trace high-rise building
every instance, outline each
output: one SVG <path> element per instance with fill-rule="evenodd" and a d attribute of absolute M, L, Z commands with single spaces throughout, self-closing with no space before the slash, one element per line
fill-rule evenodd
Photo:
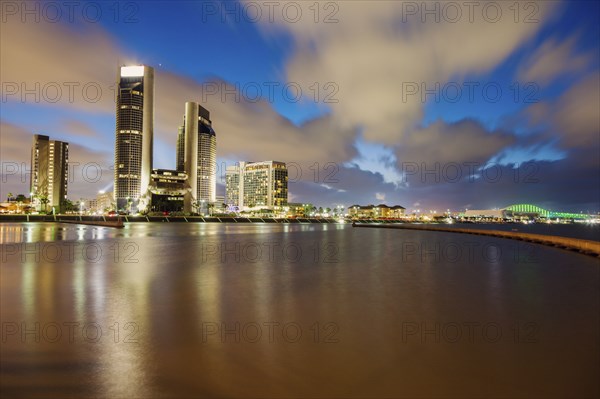
<path fill-rule="evenodd" d="M 185 106 L 184 124 L 178 135 L 177 154 L 178 171 L 183 157 L 183 171 L 187 174 L 189 190 L 184 199 L 184 212 L 192 212 L 198 202 L 214 203 L 216 199 L 216 134 L 212 126 L 209 111 L 197 103 L 188 101 Z"/>
<path fill-rule="evenodd" d="M 285 163 L 276 161 L 265 161 L 261 162 L 240 162 L 238 166 L 228 167 L 226 171 L 226 201 L 228 205 L 238 206 L 241 209 L 258 207 L 271 209 L 287 205 L 288 197 L 288 171 Z"/>
<path fill-rule="evenodd" d="M 33 138 L 31 161 L 30 191 L 35 196 L 38 209 L 45 210 L 53 208 L 59 212 L 67 196 L 68 180 L 68 143 L 54 140 L 49 140 L 48 136 L 35 134 Z"/>
<path fill-rule="evenodd" d="M 178 129 L 176 148 L 177 153 L 176 156 L 176 171 L 185 171 L 185 129 L 183 124 Z"/>
<path fill-rule="evenodd" d="M 119 68 L 119 72 L 116 103 L 115 171 L 114 192 L 117 209 L 126 209 L 133 212 L 146 209 L 149 202 L 149 189 L 152 168 L 154 110 L 154 71 L 151 67 L 140 65 L 133 66 L 123 66 Z"/>

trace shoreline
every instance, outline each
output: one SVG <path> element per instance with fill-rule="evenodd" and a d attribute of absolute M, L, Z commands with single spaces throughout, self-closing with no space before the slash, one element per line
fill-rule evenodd
<path fill-rule="evenodd" d="M 4 215 L 0 217 L 0 223 L 21 223 L 34 222 L 57 223 L 71 223 L 93 225 L 112 225 L 117 223 L 119 219 L 123 222 L 128 223 L 150 223 L 154 222 L 177 223 L 263 223 L 308 224 L 333 224 L 340 223 L 339 219 L 331 218 L 297 218 L 293 219 L 264 217 L 265 218 L 254 217 L 250 218 L 242 217 L 212 217 L 190 216 L 128 216 L 124 215 L 118 216 L 94 216 L 72 215 Z"/>
<path fill-rule="evenodd" d="M 397 225 L 389 225 L 361 223 L 352 223 L 352 227 L 363 228 L 386 228 L 404 230 L 411 230 L 456 233 L 488 236 L 529 242 L 542 245 L 564 249 L 595 257 L 600 257 L 600 241 L 587 240 L 583 239 L 549 235 L 508 231 L 460 228 L 453 228 L 424 225 L 413 225 L 409 224 Z"/>

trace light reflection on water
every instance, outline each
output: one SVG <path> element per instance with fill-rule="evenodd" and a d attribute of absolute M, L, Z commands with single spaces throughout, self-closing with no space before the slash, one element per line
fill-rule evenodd
<path fill-rule="evenodd" d="M 33 397 L 317 397 L 514 397 L 518 396 L 565 397 L 598 396 L 599 260 L 557 249 L 489 237 L 382 229 L 355 229 L 347 225 L 295 225 L 133 224 L 121 230 L 90 226 L 31 224 L 0 224 L 2 259 L 0 271 L 0 310 L 2 315 L 1 390 L 6 395 Z M 501 330 L 500 340 L 493 342 L 493 328 L 485 337 L 480 328 L 485 324 Z M 480 325 L 471 342 L 464 325 Z M 65 323 L 78 323 L 71 343 Z M 54 322 L 61 328 L 62 336 L 54 342 Z M 297 325 L 303 331 L 297 342 L 291 342 Z M 458 325 L 463 333 L 459 339 L 453 333 Z M 262 335 L 256 340 L 256 325 L 262 327 Z M 35 323 L 41 324 L 36 343 Z M 97 342 L 93 341 L 99 327 L 102 332 Z M 56 250 L 64 255 L 56 261 Z"/>

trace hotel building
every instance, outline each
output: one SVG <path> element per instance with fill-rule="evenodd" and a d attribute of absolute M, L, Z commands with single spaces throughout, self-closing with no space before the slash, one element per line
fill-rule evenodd
<path fill-rule="evenodd" d="M 184 212 L 192 212 L 199 202 L 212 203 L 216 202 L 216 134 L 212 126 L 209 111 L 195 102 L 186 102 L 183 126 L 179 128 L 177 144 L 177 170 L 186 172 L 189 189 L 184 198 Z"/>
<path fill-rule="evenodd" d="M 114 192 L 117 209 L 126 209 L 132 212 L 146 209 L 148 202 L 147 196 L 150 183 L 152 167 L 154 109 L 154 71 L 151 67 L 140 65 L 134 66 L 123 66 L 119 68 L 116 104 L 115 173 Z"/>
<path fill-rule="evenodd" d="M 349 216 L 353 218 L 357 218 L 374 219 L 384 218 L 385 219 L 389 218 L 393 219 L 402 218 L 405 216 L 405 208 L 399 205 L 389 206 L 385 204 L 381 204 L 379 205 L 366 205 L 368 206 L 352 205 L 349 209 Z"/>
<path fill-rule="evenodd" d="M 62 202 L 66 199 L 68 184 L 68 143 L 54 140 L 50 140 L 48 136 L 35 134 L 33 140 L 31 158 L 31 162 L 30 191 L 36 199 L 36 204 L 41 205 L 38 209 L 43 210 L 47 210 L 53 208 L 57 211 L 61 211 Z"/>
<path fill-rule="evenodd" d="M 110 192 L 100 191 L 96 197 L 96 211 L 103 213 L 106 211 L 113 210 L 114 208 L 113 204 L 114 202 L 114 193 Z"/>
<path fill-rule="evenodd" d="M 261 162 L 240 162 L 239 165 L 228 167 L 226 171 L 226 203 L 232 206 L 236 206 L 241 209 L 258 207 L 271 209 L 286 206 L 288 202 L 288 171 L 285 163 L 276 161 L 265 161 Z"/>

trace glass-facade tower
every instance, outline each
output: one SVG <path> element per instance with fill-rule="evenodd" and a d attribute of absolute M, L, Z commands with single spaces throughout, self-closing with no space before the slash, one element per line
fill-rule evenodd
<path fill-rule="evenodd" d="M 154 118 L 154 71 L 152 67 L 137 65 L 120 67 L 118 81 L 116 105 L 115 171 L 114 192 L 117 209 L 132 212 L 145 210 L 149 201 L 149 187 L 152 168 L 153 130 Z"/>

